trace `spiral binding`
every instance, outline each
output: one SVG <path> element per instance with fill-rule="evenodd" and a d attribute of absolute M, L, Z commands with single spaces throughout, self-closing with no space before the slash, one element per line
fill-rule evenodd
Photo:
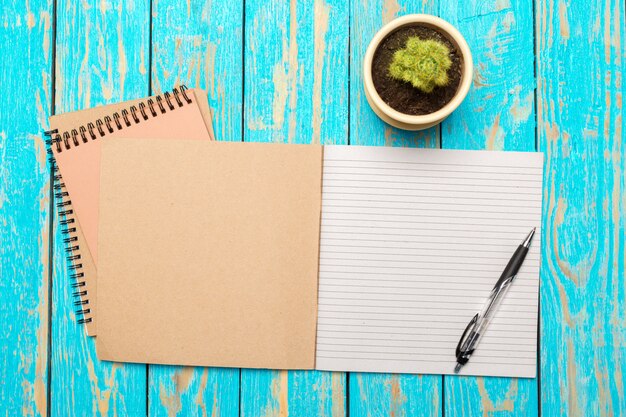
<path fill-rule="evenodd" d="M 69 132 L 60 133 L 56 131 L 49 131 L 43 132 L 50 137 L 47 143 L 56 147 L 57 153 L 79 146 L 82 143 L 86 143 L 99 137 L 103 137 L 116 131 L 131 126 L 133 121 L 136 125 L 143 120 L 148 120 L 151 116 L 156 117 L 167 112 L 166 105 L 170 111 L 183 106 L 185 101 L 189 105 L 192 101 L 186 93 L 187 87 L 183 85 L 173 89 L 172 93 L 167 92 L 162 95 L 158 95 L 138 104 L 138 107 L 134 105 L 128 109 L 124 109 L 120 112 L 115 112 L 111 115 L 100 119 L 95 120 L 95 124 L 91 122 L 84 126 L 80 126 L 79 129 L 73 129 Z"/>
<path fill-rule="evenodd" d="M 72 282 L 71 286 L 74 290 L 73 297 L 78 299 L 72 304 L 79 309 L 74 311 L 79 318 L 78 324 L 91 323 L 92 317 L 84 317 L 91 313 L 86 285 L 76 232 L 76 220 L 69 195 L 55 161 L 52 146 L 56 148 L 57 154 L 62 152 L 105 136 L 114 132 L 149 119 L 165 113 L 192 102 L 186 92 L 187 87 L 182 85 L 173 89 L 171 93 L 167 92 L 141 102 L 137 106 L 133 105 L 128 108 L 88 123 L 84 126 L 61 133 L 56 129 L 45 132 L 48 158 L 53 171 L 53 187 L 59 219 L 60 231 L 64 236 L 63 241 L 66 245 L 65 252 Z"/>

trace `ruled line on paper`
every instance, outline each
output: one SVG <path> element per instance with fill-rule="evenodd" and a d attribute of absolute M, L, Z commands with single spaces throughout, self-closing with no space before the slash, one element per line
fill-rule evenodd
<path fill-rule="evenodd" d="M 400 173 L 391 173 L 387 169 L 383 178 L 388 178 L 395 177 L 400 179 L 399 183 L 414 182 L 427 183 L 431 177 L 437 177 L 439 181 L 452 180 L 454 184 L 462 184 L 464 181 L 473 184 L 480 184 L 481 182 L 496 183 L 507 183 L 512 180 L 523 184 L 527 182 L 534 184 L 536 183 L 536 177 L 541 177 L 541 175 L 534 175 L 530 177 L 520 174 L 518 179 L 515 174 L 503 174 L 499 177 L 486 179 L 479 176 L 474 178 L 471 173 L 465 172 L 463 176 L 452 176 L 443 171 L 438 171 L 433 175 L 429 175 L 427 171 L 420 172 L 413 170 L 408 170 Z M 370 170 L 364 170 L 362 173 L 354 170 L 347 172 L 328 170 L 324 170 L 323 173 L 329 179 L 336 179 L 357 178 L 362 179 L 366 178 L 374 183 L 391 181 L 389 179 L 385 180 L 380 180 L 381 176 Z M 528 187 L 528 185 L 520 185 L 520 187 Z M 536 185 L 531 186 L 536 189 Z"/>
<path fill-rule="evenodd" d="M 380 342 L 374 338 L 368 337 L 350 337 L 350 335 L 344 335 L 346 336 L 334 337 L 321 337 L 320 340 L 323 344 L 325 340 L 329 340 L 336 344 L 342 344 L 338 341 L 359 341 L 354 343 L 359 343 Z M 401 343 L 414 343 L 418 340 L 421 345 L 435 344 L 438 343 L 441 337 L 428 339 L 428 338 L 424 336 L 420 338 L 405 338 L 393 337 L 392 339 L 388 339 L 387 342 L 392 344 Z M 489 348 L 486 350 L 498 350 L 509 351 L 512 343 L 493 342 L 487 343 L 483 341 L 481 347 Z M 525 346 L 531 352 L 533 344 L 522 344 L 521 346 Z"/>
<path fill-rule="evenodd" d="M 455 365 L 454 349 L 463 330 L 485 300 L 513 252 L 532 227 L 538 227 L 533 245 L 517 278 L 484 336 L 477 352 L 463 371 L 468 374 L 506 376 L 534 376 L 536 363 L 537 308 L 542 187 L 542 158 L 540 154 L 517 153 L 327 146 L 324 155 L 320 252 L 316 367 L 321 370 L 427 373 L 451 373 Z"/>

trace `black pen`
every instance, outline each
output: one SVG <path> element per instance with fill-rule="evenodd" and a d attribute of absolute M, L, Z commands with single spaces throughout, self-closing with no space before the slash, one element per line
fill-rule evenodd
<path fill-rule="evenodd" d="M 456 357 L 457 363 L 453 372 L 458 373 L 463 366 L 468 362 L 470 357 L 473 353 L 481 337 L 497 309 L 497 308 L 517 274 L 528 252 L 535 231 L 534 227 L 518 248 L 517 248 L 491 292 L 481 312 L 476 314 L 469 323 L 463 333 L 456 348 Z"/>

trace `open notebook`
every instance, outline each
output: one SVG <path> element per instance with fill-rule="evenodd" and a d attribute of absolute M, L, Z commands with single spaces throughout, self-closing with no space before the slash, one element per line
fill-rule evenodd
<path fill-rule="evenodd" d="M 479 310 L 511 254 L 530 229 L 541 225 L 542 155 L 534 153 L 455 151 L 412 149 L 237 143 L 151 141 L 148 147 L 127 139 L 103 143 L 101 178 L 98 297 L 98 356 L 105 360 L 191 365 L 377 372 L 452 373 L 455 363 L 454 348 L 470 318 Z M 516 280 L 472 360 L 461 370 L 462 374 L 534 377 L 536 366 L 536 334 L 540 241 L 537 237 Z"/>
<path fill-rule="evenodd" d="M 96 287 L 95 283 L 98 254 L 97 240 L 98 218 L 100 146 L 103 141 L 126 137 L 141 139 L 165 138 L 170 139 L 182 138 L 200 140 L 213 140 L 213 135 L 210 112 L 205 92 L 201 90 L 188 90 L 176 88 L 172 93 L 91 108 L 84 110 L 55 115 L 50 118 L 50 128 L 58 132 L 53 137 L 51 150 L 58 169 L 55 187 L 61 216 L 61 224 L 65 228 L 68 256 L 71 261 L 70 268 L 76 290 L 81 320 L 86 324 L 88 335 L 96 335 Z"/>

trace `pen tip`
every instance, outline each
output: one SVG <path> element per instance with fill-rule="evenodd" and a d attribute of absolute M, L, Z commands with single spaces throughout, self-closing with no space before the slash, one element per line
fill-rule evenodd
<path fill-rule="evenodd" d="M 454 373 L 457 374 L 458 374 L 460 370 L 462 367 L 463 366 L 459 363 L 457 363 L 454 369 Z"/>
<path fill-rule="evenodd" d="M 522 243 L 522 246 L 529 248 L 534 235 L 536 230 L 537 229 L 533 227 L 533 228 L 530 232 L 526 238 Z"/>

